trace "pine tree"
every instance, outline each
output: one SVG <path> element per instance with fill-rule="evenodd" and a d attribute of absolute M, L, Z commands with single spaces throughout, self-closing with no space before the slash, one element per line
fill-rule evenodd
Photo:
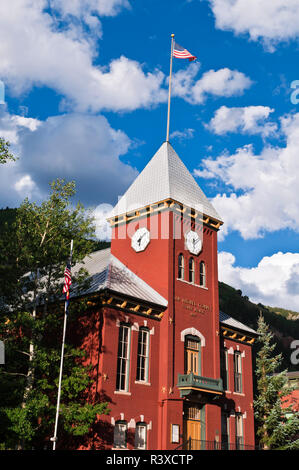
<path fill-rule="evenodd" d="M 285 398 L 293 389 L 288 386 L 287 371 L 277 372 L 282 362 L 282 354 L 273 355 L 275 346 L 272 334 L 262 315 L 260 314 L 257 331 L 260 335 L 258 339 L 261 347 L 257 355 L 256 364 L 257 388 L 257 395 L 254 404 L 255 416 L 258 426 L 257 433 L 262 449 L 266 450 L 282 448 L 287 449 L 299 449 L 299 440 L 295 440 L 299 432 L 299 413 L 291 409 L 291 407 L 285 408 L 282 407 Z"/>
<path fill-rule="evenodd" d="M 73 264 L 80 262 L 92 250 L 94 231 L 93 221 L 79 203 L 74 209 L 71 204 L 71 199 L 75 193 L 75 183 L 56 180 L 51 185 L 51 192 L 49 198 L 39 205 L 25 200 L 17 211 L 15 222 L 2 233 L 0 241 L 0 338 L 5 340 L 6 364 L 0 368 L 0 443 L 5 448 L 39 449 L 50 445 L 49 438 L 53 435 L 60 361 L 61 342 L 64 311 L 61 299 L 64 268 L 69 255 L 70 241 L 74 239 Z M 76 346 L 71 338 L 66 338 L 65 355 L 58 437 L 66 442 L 71 436 L 74 445 L 75 436 L 86 436 L 100 414 L 108 413 L 108 405 L 97 397 L 92 402 L 86 399 L 91 382 L 88 368 L 83 366 L 85 352 Z M 70 331 L 80 315 L 86 308 L 86 302 L 78 300 L 70 303 L 68 327 Z M 72 283 L 83 283 L 88 273 L 82 269 L 76 275 L 72 275 Z"/>

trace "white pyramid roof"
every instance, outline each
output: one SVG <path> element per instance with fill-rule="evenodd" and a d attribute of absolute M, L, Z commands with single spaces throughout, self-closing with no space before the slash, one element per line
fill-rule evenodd
<path fill-rule="evenodd" d="M 113 217 L 142 208 L 143 207 L 167 199 L 172 199 L 196 210 L 201 211 L 206 215 L 221 221 L 220 217 L 199 186 L 191 174 L 172 147 L 169 142 L 164 142 L 156 153 L 143 170 L 134 181 L 124 195 L 119 200 L 109 217 Z"/>

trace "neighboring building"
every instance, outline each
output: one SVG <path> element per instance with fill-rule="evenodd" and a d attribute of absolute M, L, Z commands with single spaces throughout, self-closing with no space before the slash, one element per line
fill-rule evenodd
<path fill-rule="evenodd" d="M 93 366 L 94 386 L 90 399 L 97 397 L 110 402 L 111 414 L 100 418 L 97 429 L 82 448 L 107 449 L 173 449 L 177 448 L 206 449 L 216 448 L 231 449 L 254 448 L 254 434 L 252 367 L 251 346 L 257 336 L 256 332 L 219 310 L 217 255 L 217 233 L 222 223 L 219 216 L 169 143 L 165 142 L 140 174 L 114 209 L 110 219 L 113 233 L 111 248 L 93 253 L 86 261 L 86 267 L 91 275 L 91 286 L 83 295 L 88 295 L 89 310 L 82 319 L 81 342 L 87 353 L 86 363 Z"/>
<path fill-rule="evenodd" d="M 288 386 L 294 388 L 290 394 L 286 396 L 283 400 L 282 407 L 285 408 L 291 407 L 293 411 L 295 411 L 299 412 L 299 371 L 293 371 L 291 372 L 287 372 L 288 382 Z"/>

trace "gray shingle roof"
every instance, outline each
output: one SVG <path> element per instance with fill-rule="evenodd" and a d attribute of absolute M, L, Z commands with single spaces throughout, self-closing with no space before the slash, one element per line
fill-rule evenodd
<path fill-rule="evenodd" d="M 221 311 L 219 313 L 219 318 L 220 322 L 228 327 L 235 328 L 242 331 L 251 333 L 257 335 L 257 332 L 249 327 L 240 322 L 229 315 Z"/>
<path fill-rule="evenodd" d="M 201 211 L 206 215 L 221 221 L 220 217 L 199 186 L 191 174 L 172 147 L 168 142 L 164 142 L 156 153 L 119 201 L 112 211 L 111 216 L 112 217 L 136 210 L 153 203 L 165 200 L 170 198 L 196 210 Z"/>
<path fill-rule="evenodd" d="M 166 307 L 168 304 L 167 300 L 163 297 L 139 277 L 135 274 L 110 253 L 110 247 L 106 249 L 95 252 L 90 255 L 85 257 L 84 262 L 76 265 L 72 268 L 72 272 L 77 273 L 82 266 L 89 272 L 89 286 L 85 291 L 80 291 L 80 295 L 85 295 L 98 292 L 106 289 L 151 303 Z M 76 297 L 78 294 L 74 285 L 71 290 L 71 297 Z"/>

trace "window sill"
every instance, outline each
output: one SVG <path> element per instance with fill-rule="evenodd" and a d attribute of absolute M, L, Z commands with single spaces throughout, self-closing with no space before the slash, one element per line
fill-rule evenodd
<path fill-rule="evenodd" d="M 151 383 L 143 381 L 137 381 L 136 379 L 135 384 L 137 384 L 149 386 L 151 386 Z"/>
<path fill-rule="evenodd" d="M 114 395 L 115 394 L 130 396 L 131 394 L 131 392 L 121 391 L 114 391 Z"/>
<path fill-rule="evenodd" d="M 205 290 L 208 290 L 208 288 L 204 286 L 199 285 L 185 280 L 183 279 L 178 278 L 175 280 L 191 285 L 195 287 L 198 287 Z"/>
<path fill-rule="evenodd" d="M 234 395 L 243 396 L 245 396 L 245 394 L 240 392 L 233 392 Z"/>
<path fill-rule="evenodd" d="M 112 447 L 111 450 L 125 450 L 123 451 L 130 450 L 126 447 Z"/>

